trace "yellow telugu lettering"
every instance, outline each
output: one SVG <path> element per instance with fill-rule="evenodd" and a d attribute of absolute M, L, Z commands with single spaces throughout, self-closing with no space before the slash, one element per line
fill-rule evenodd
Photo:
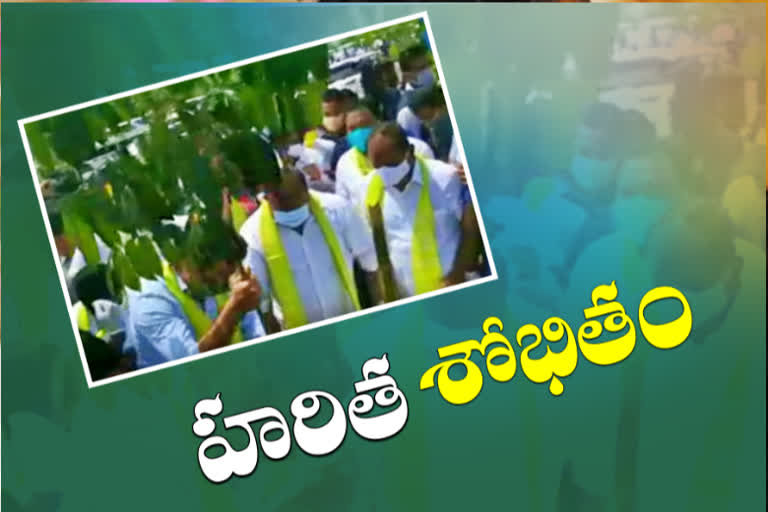
<path fill-rule="evenodd" d="M 634 350 L 636 343 L 636 331 L 634 323 L 626 314 L 624 307 L 619 302 L 614 302 L 618 295 L 618 291 L 614 280 L 610 285 L 599 285 L 592 291 L 592 307 L 583 310 L 586 321 L 578 330 L 578 345 L 583 356 L 589 361 L 597 365 L 606 366 L 616 364 L 626 359 Z M 614 340 L 597 344 L 587 342 L 601 337 L 604 327 L 607 332 L 616 333 L 621 331 L 629 326 L 629 332 Z M 605 315 L 610 315 L 602 322 L 593 319 Z"/>
<path fill-rule="evenodd" d="M 456 359 L 442 362 L 427 370 L 422 376 L 420 382 L 420 390 L 432 388 L 435 383 L 435 374 L 437 374 L 437 386 L 442 397 L 451 404 L 462 405 L 471 402 L 481 392 L 483 381 L 482 373 L 476 364 L 470 360 L 471 353 L 476 349 L 482 352 L 480 343 L 475 340 L 468 340 L 438 349 L 438 355 L 440 359 L 456 355 L 464 354 L 464 359 Z M 466 374 L 462 379 L 454 381 L 449 377 L 448 372 L 451 367 L 458 364 L 464 366 Z"/>
<path fill-rule="evenodd" d="M 551 317 L 544 322 L 542 329 L 533 324 L 523 325 L 516 333 L 517 344 L 523 349 L 520 358 L 520 365 L 528 380 L 538 384 L 548 382 L 551 395 L 560 396 L 564 391 L 563 378 L 570 376 L 576 369 L 580 351 L 588 361 L 601 366 L 614 365 L 628 358 L 636 346 L 637 332 L 634 322 L 626 313 L 624 306 L 617 301 L 618 291 L 615 280 L 609 285 L 600 285 L 594 288 L 591 295 L 592 306 L 583 310 L 586 322 L 581 325 L 576 336 L 566 321 L 558 317 Z M 483 324 L 484 335 L 481 341 L 468 340 L 437 349 L 440 359 L 463 354 L 464 358 L 442 361 L 425 372 L 420 379 L 420 390 L 430 389 L 436 384 L 442 397 L 451 404 L 462 405 L 473 401 L 482 390 L 483 378 L 481 369 L 469 359 L 475 350 L 484 356 L 489 376 L 498 382 L 508 382 L 516 375 L 517 362 L 513 346 L 503 334 L 503 323 L 498 317 L 488 317 Z M 688 337 L 692 329 L 692 315 L 689 303 L 680 291 L 671 287 L 658 287 L 646 293 L 639 306 L 639 320 L 640 330 L 651 345 L 660 349 L 670 349 L 681 345 Z M 645 319 L 645 310 L 650 304 L 665 299 L 676 299 L 683 305 L 683 312 L 676 320 L 662 324 L 652 324 Z M 558 343 L 566 339 L 566 345 L 560 352 L 554 352 L 548 345 L 544 356 L 537 358 L 529 356 L 545 340 L 550 343 Z M 619 333 L 626 329 L 626 333 L 613 340 L 601 343 L 590 343 L 604 333 Z M 462 365 L 467 373 L 462 379 L 454 380 L 447 373 L 455 365 Z M 523 339 L 533 336 L 533 342 L 523 347 Z M 502 357 L 506 358 L 499 364 L 494 362 Z M 602 324 L 597 317 L 605 317 Z"/>
<path fill-rule="evenodd" d="M 498 382 L 508 382 L 513 378 L 516 372 L 516 358 L 511 344 L 502 333 L 503 327 L 501 320 L 496 317 L 490 317 L 485 320 L 483 327 L 485 335 L 481 342 L 481 353 L 486 356 L 486 367 L 489 374 L 492 378 Z M 499 357 L 507 357 L 506 361 L 500 364 L 494 364 L 493 360 Z M 486 354 L 488 347 L 494 343 L 502 343 L 504 347 L 496 347 L 492 349 Z M 494 326 L 498 327 L 498 332 L 489 330 Z"/>
<path fill-rule="evenodd" d="M 542 383 L 550 381 L 549 391 L 555 396 L 561 395 L 565 389 L 560 379 L 571 375 L 577 366 L 578 358 L 577 344 L 571 328 L 562 318 L 552 317 L 545 321 L 543 328 L 544 337 L 548 342 L 555 343 L 567 339 L 566 347 L 560 352 L 554 352 L 547 346 L 546 355 L 541 358 L 534 359 L 529 356 L 530 352 L 541 344 L 542 338 L 542 332 L 537 325 L 529 324 L 520 328 L 517 333 L 517 344 L 522 347 L 522 340 L 530 335 L 535 338 L 534 342 L 524 348 L 521 357 L 521 366 L 527 378 L 535 383 Z"/>
<path fill-rule="evenodd" d="M 646 293 L 640 302 L 639 311 L 639 318 L 640 328 L 647 341 L 653 346 L 660 349 L 672 349 L 682 344 L 688 337 L 692 329 L 692 314 L 690 306 L 684 295 L 678 290 L 672 287 L 665 286 L 655 288 Z M 650 304 L 665 299 L 676 299 L 683 305 L 683 312 L 680 317 L 673 321 L 662 324 L 651 324 L 646 320 L 644 311 Z"/>

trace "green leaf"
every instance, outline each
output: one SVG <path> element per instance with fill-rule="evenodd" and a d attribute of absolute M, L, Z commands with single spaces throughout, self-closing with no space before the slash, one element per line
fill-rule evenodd
<path fill-rule="evenodd" d="M 134 106 L 132 102 L 128 99 L 119 99 L 111 102 L 107 104 L 108 108 L 112 109 L 119 120 L 120 121 L 128 121 L 132 118 L 138 114 L 133 111 Z"/>
<path fill-rule="evenodd" d="M 100 141 L 105 139 L 107 134 L 107 130 L 109 127 L 109 122 L 104 118 L 103 113 L 99 111 L 101 106 L 98 106 L 91 109 L 87 109 L 83 111 L 83 120 L 86 125 L 91 141 Z"/>
<path fill-rule="evenodd" d="M 52 119 L 52 127 L 50 135 L 50 141 L 56 156 L 73 167 L 77 167 L 84 161 L 92 157 L 95 152 L 93 141 L 87 124 L 84 119 L 82 110 L 61 115 Z"/>
<path fill-rule="evenodd" d="M 77 207 L 80 203 L 74 201 L 69 203 L 62 214 L 64 229 L 65 233 L 72 239 L 83 254 L 88 264 L 93 265 L 100 263 L 100 256 L 92 228 L 84 218 L 84 214 L 78 211 Z"/>
<path fill-rule="evenodd" d="M 41 177 L 48 177 L 50 172 L 55 168 L 55 158 L 49 141 L 43 130 L 40 122 L 25 124 L 25 130 L 31 151 L 37 167 L 37 170 Z"/>
<path fill-rule="evenodd" d="M 119 232 L 119 224 L 115 222 L 111 219 L 112 215 L 103 211 L 98 211 L 92 217 L 93 227 L 96 234 L 111 248 L 113 248 L 121 243 Z"/>
<path fill-rule="evenodd" d="M 142 225 L 141 220 L 140 206 L 133 190 L 129 187 L 123 187 L 119 194 L 118 207 L 121 213 L 121 218 L 124 219 L 124 225 L 126 228 L 126 232 L 134 232 Z"/>
<path fill-rule="evenodd" d="M 147 279 L 153 279 L 162 274 L 161 263 L 157 255 L 151 242 L 148 237 L 142 236 L 137 239 L 133 239 L 127 242 L 125 246 L 125 252 L 127 257 L 130 261 L 131 265 L 138 275 Z"/>
<path fill-rule="evenodd" d="M 71 207 L 76 211 L 78 217 L 82 219 L 84 223 L 88 225 L 88 230 L 97 235 L 111 248 L 120 244 L 120 236 L 118 232 L 121 228 L 121 220 L 119 212 L 115 204 L 107 195 L 102 185 L 98 183 L 97 187 L 79 191 L 70 202 Z"/>
<path fill-rule="evenodd" d="M 158 242 L 158 245 L 164 257 L 170 264 L 174 264 L 178 262 L 182 258 L 183 254 L 182 250 L 179 247 L 173 240 L 169 238 L 165 238 Z"/>
<path fill-rule="evenodd" d="M 113 267 L 115 272 L 115 276 L 120 288 L 127 288 L 139 291 L 140 287 L 139 277 L 132 265 L 131 261 L 120 248 L 116 248 L 112 255 Z"/>
<path fill-rule="evenodd" d="M 272 100 L 272 93 L 268 88 L 261 86 L 256 85 L 252 86 L 244 86 L 239 91 L 240 100 L 243 108 L 243 114 L 246 121 L 259 129 L 267 127 L 274 132 L 279 131 L 280 127 L 278 121 L 279 115 Z"/>

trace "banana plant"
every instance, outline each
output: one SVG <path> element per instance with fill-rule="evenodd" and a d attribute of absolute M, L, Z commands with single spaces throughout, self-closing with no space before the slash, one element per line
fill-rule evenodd
<path fill-rule="evenodd" d="M 426 32 L 426 28 L 422 20 L 421 19 L 399 24 L 379 30 L 369 32 L 341 40 L 334 46 L 346 45 L 351 44 L 355 46 L 366 47 L 371 47 L 378 40 L 385 40 L 390 42 L 393 49 L 403 50 L 412 46 L 419 44 L 423 44 Z M 398 55 L 392 55 L 395 59 Z"/>
<path fill-rule="evenodd" d="M 160 254 L 172 262 L 195 249 L 193 235 L 185 245 L 179 241 L 177 232 L 163 225 L 163 221 L 178 215 L 215 219 L 222 210 L 221 188 L 239 189 L 243 178 L 226 166 L 211 166 L 211 158 L 218 143 L 234 135 L 267 128 L 276 137 L 314 127 L 320 120 L 322 95 L 328 80 L 328 47 L 322 45 L 294 53 L 116 100 L 34 123 L 25 127 L 37 170 L 41 178 L 55 177 L 63 169 L 74 169 L 80 176 L 81 186 L 62 200 L 65 229 L 91 263 L 100 261 L 97 237 L 111 248 L 110 279 L 115 294 L 139 287 L 139 278 L 153 278 L 161 274 Z M 141 119 L 149 128 L 134 139 L 132 121 Z M 91 165 L 95 157 L 107 162 L 94 170 Z M 133 141 L 137 154 L 129 154 L 127 147 Z M 271 176 L 265 168 L 264 181 Z M 192 231 L 205 229 L 199 224 Z"/>

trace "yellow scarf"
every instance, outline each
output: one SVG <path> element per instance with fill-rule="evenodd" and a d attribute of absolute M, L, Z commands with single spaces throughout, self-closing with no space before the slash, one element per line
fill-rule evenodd
<path fill-rule="evenodd" d="M 310 130 L 305 134 L 303 142 L 304 146 L 308 148 L 313 148 L 315 143 L 319 136 L 317 130 Z"/>
<path fill-rule="evenodd" d="M 210 318 L 197 302 L 182 290 L 179 284 L 175 273 L 167 262 L 163 262 L 163 275 L 165 283 L 172 295 L 177 299 L 181 306 L 184 313 L 195 331 L 198 341 L 203 338 L 210 329 L 213 323 Z M 229 344 L 239 343 L 243 341 L 242 333 L 239 324 L 235 329 Z M 222 294 L 216 297 L 217 304 L 220 310 L 226 302 L 229 294 Z"/>
<path fill-rule="evenodd" d="M 236 198 L 232 197 L 230 201 L 230 206 L 231 218 L 234 229 L 239 232 L 240 229 L 247 219 L 248 215 L 244 207 L 240 201 Z"/>
<path fill-rule="evenodd" d="M 79 331 L 91 332 L 91 318 L 89 313 L 86 307 L 82 302 L 77 302 L 74 307 L 76 314 L 76 319 Z M 106 330 L 102 329 L 97 331 L 94 335 L 98 338 L 103 339 L 106 334 Z"/>
<path fill-rule="evenodd" d="M 416 158 L 422 180 L 421 189 L 415 217 L 412 239 L 412 269 L 416 295 L 426 293 L 442 288 L 442 271 L 437 244 L 434 214 L 430 197 L 430 179 L 426 163 L 421 157 Z M 385 184 L 377 173 L 369 184 L 366 201 L 368 207 L 382 206 L 385 195 Z"/>
<path fill-rule="evenodd" d="M 360 171 L 363 176 L 366 176 L 375 170 L 366 155 L 356 148 L 352 148 L 353 153 L 357 167 Z"/>
<path fill-rule="evenodd" d="M 298 327 L 309 323 L 289 264 L 288 258 L 281 240 L 269 202 L 264 201 L 261 206 L 262 212 L 260 228 L 260 235 L 272 284 L 272 288 L 283 313 L 283 322 L 286 329 Z M 345 261 L 341 247 L 330 223 L 318 199 L 310 192 L 309 203 L 310 211 L 319 225 L 329 249 L 339 277 L 356 310 L 360 309 L 357 291 L 352 274 Z"/>

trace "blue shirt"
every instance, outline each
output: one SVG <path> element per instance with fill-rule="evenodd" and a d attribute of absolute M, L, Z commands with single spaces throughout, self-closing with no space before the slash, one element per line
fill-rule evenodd
<path fill-rule="evenodd" d="M 191 356 L 199 353 L 197 336 L 181 306 L 162 280 L 142 280 L 142 292 L 129 292 L 128 303 L 128 317 L 126 333 L 126 342 L 123 350 L 134 354 L 137 368 L 144 368 Z M 244 316 L 240 326 L 245 340 L 250 340 L 264 335 L 265 331 L 260 318 L 255 311 Z M 206 305 L 205 309 L 211 319 L 215 318 L 215 313 L 210 306 Z"/>
<path fill-rule="evenodd" d="M 378 95 L 381 106 L 381 110 L 380 114 L 383 121 L 395 121 L 396 119 L 401 98 L 401 92 L 397 89 L 388 89 L 383 91 Z"/>
<path fill-rule="evenodd" d="M 336 169 L 339 161 L 342 155 L 348 151 L 351 147 L 347 138 L 343 137 L 338 140 L 334 148 L 330 159 L 330 163 L 331 171 L 333 174 L 332 179 L 336 180 L 335 179 Z"/>
<path fill-rule="evenodd" d="M 460 192 L 460 199 L 462 206 L 462 208 L 471 203 L 471 196 L 468 185 L 463 185 Z"/>

